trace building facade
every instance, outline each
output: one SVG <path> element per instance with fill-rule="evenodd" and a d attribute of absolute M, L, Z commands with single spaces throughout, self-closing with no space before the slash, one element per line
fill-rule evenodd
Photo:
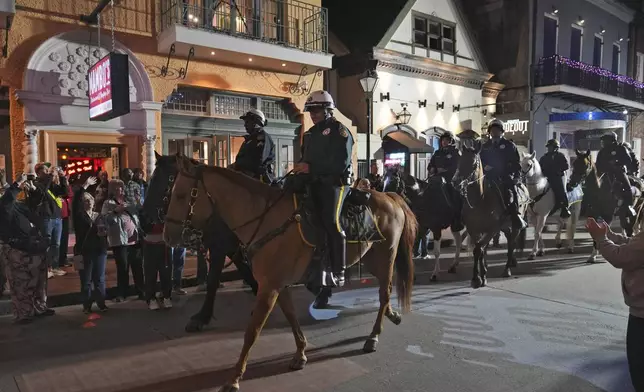
<path fill-rule="evenodd" d="M 323 86 L 322 72 L 332 65 L 327 43 L 327 10 L 321 7 L 320 0 L 287 0 L 280 2 L 268 0 L 239 0 L 235 2 L 175 1 L 146 2 L 125 0 L 112 7 L 108 4 L 101 14 L 100 28 L 79 22 L 79 15 L 89 15 L 97 3 L 89 0 L 53 4 L 44 0 L 19 0 L 7 43 L 7 57 L 0 59 L 0 77 L 8 89 L 10 127 L 0 148 L 10 172 L 30 171 L 38 160 L 65 167 L 76 161 L 91 161 L 94 167 L 114 176 L 124 167 L 143 167 L 149 174 L 153 169 L 154 152 L 182 152 L 208 163 L 225 165 L 235 158 L 235 147 L 244 131 L 240 115 L 253 106 L 269 112 L 269 129 L 285 147 L 278 146 L 279 161 L 289 166 L 298 150 L 301 131 L 311 127 L 309 118 L 301 113 L 307 94 Z M 90 67 L 111 51 L 129 55 L 130 113 L 109 121 L 89 121 L 87 73 Z"/>
<path fill-rule="evenodd" d="M 564 154 L 573 157 L 575 149 L 590 149 L 595 155 L 599 147 L 599 136 L 608 131 L 615 131 L 622 140 L 631 140 L 628 132 L 629 124 L 644 108 L 644 84 L 632 78 L 631 27 L 636 12 L 618 2 L 611 0 L 564 0 L 560 1 L 528 0 L 460 0 L 468 12 L 468 18 L 476 30 L 479 44 L 495 78 L 506 86 L 499 96 L 498 117 L 507 120 L 519 121 L 526 125 L 529 138 L 529 148 L 541 156 L 545 151 L 546 140 L 553 138 L 559 140 Z M 634 146 L 638 154 L 641 149 L 640 139 L 634 139 Z"/>
<path fill-rule="evenodd" d="M 355 7 L 355 13 L 346 10 L 339 16 L 334 7 L 328 7 L 335 16 L 332 20 L 330 46 L 336 56 L 327 84 L 338 100 L 338 105 L 358 126 L 358 156 L 364 163 L 362 173 L 366 171 L 368 159 L 375 159 L 386 164 L 401 164 L 407 172 L 422 179 L 427 177 L 426 169 L 432 150 L 438 147 L 438 136 L 446 131 L 460 132 L 464 123 L 478 132 L 494 112 L 495 105 L 491 105 L 503 86 L 488 82 L 493 75 L 489 73 L 469 33 L 468 24 L 459 5 L 451 0 L 427 1 L 406 0 L 389 2 L 382 7 L 370 7 L 362 0 L 357 0 L 346 6 Z M 360 80 L 368 70 L 375 70 L 378 76 L 378 83 L 373 93 L 372 134 L 370 138 L 370 157 L 367 157 L 366 133 L 368 128 L 367 105 Z M 347 17 L 356 13 L 367 13 L 354 22 L 351 29 L 345 28 Z"/>

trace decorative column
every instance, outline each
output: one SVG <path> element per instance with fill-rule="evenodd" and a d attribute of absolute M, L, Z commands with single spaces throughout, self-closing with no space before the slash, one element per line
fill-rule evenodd
<path fill-rule="evenodd" d="M 24 168 L 24 173 L 35 173 L 35 166 L 38 161 L 38 143 L 37 145 L 38 130 L 34 129 L 24 129 L 25 137 L 25 145 Z"/>
<path fill-rule="evenodd" d="M 149 181 L 153 173 L 155 166 L 156 161 L 155 152 L 155 148 L 157 139 L 157 135 L 145 135 L 146 155 L 146 179 Z"/>

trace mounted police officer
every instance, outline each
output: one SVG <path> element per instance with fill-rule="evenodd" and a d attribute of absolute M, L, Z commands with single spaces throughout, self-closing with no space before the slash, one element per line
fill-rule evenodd
<path fill-rule="evenodd" d="M 627 150 L 629 154 L 631 160 L 631 164 L 627 167 L 627 174 L 630 176 L 637 177 L 639 172 L 640 164 L 638 157 L 636 155 L 632 149 L 632 146 L 627 142 L 622 143 Z"/>
<path fill-rule="evenodd" d="M 596 168 L 599 175 L 606 174 L 616 183 L 618 190 L 621 194 L 622 201 L 622 205 L 620 209 L 626 217 L 635 217 L 636 214 L 632 206 L 633 202 L 633 197 L 627 172 L 627 168 L 632 164 L 630 155 L 627 149 L 623 144 L 618 142 L 616 133 L 612 132 L 608 132 L 601 137 L 601 141 L 602 147 L 597 156 L 596 164 Z"/>
<path fill-rule="evenodd" d="M 517 188 L 521 170 L 519 154 L 515 144 L 511 141 L 504 138 L 504 126 L 502 121 L 495 119 L 490 122 L 488 128 L 488 132 L 490 139 L 483 144 L 480 155 L 485 175 L 499 186 L 514 228 L 522 229 L 528 226 L 520 215 L 519 211 L 518 194 Z"/>
<path fill-rule="evenodd" d="M 427 170 L 430 175 L 436 175 L 445 179 L 450 197 L 450 201 L 456 213 L 456 217 L 452 225 L 452 229 L 458 231 L 462 230 L 461 215 L 461 197 L 453 185 L 452 180 L 456 172 L 461 154 L 460 150 L 456 146 L 456 138 L 452 132 L 446 131 L 439 138 L 440 147 L 433 155 L 428 165 Z"/>
<path fill-rule="evenodd" d="M 265 116 L 263 112 L 252 107 L 247 113 L 240 117 L 244 121 L 244 125 L 248 135 L 243 136 L 245 140 L 240 148 L 235 161 L 231 168 L 263 182 L 270 184 L 274 180 L 273 167 L 275 160 L 275 146 L 271 137 L 265 132 L 264 128 L 267 124 Z"/>
<path fill-rule="evenodd" d="M 550 139 L 546 144 L 547 152 L 539 161 L 543 174 L 547 177 L 548 182 L 554 193 L 556 203 L 553 211 L 561 208 L 560 216 L 567 219 L 571 214 L 569 210 L 569 203 L 567 194 L 564 188 L 564 180 L 565 173 L 569 168 L 568 161 L 564 154 L 559 151 L 560 145 L 558 139 Z"/>
<path fill-rule="evenodd" d="M 321 222 L 327 234 L 327 247 L 329 251 L 332 275 L 325 271 L 323 278 L 327 286 L 343 286 L 345 281 L 346 257 L 346 237 L 339 220 L 345 198 L 346 198 L 351 175 L 351 161 L 354 142 L 353 136 L 345 126 L 333 117 L 334 101 L 330 94 L 325 91 L 314 91 L 307 99 L 304 110 L 309 113 L 314 126 L 303 135 L 302 158 L 294 167 L 294 172 L 298 174 L 307 174 L 311 175 L 310 193 L 313 200 L 320 213 Z"/>
<path fill-rule="evenodd" d="M 441 135 L 439 140 L 440 146 L 438 150 L 433 155 L 428 165 L 427 170 L 430 175 L 438 175 L 444 178 L 448 184 L 451 184 L 452 179 L 457 169 L 459 160 L 461 155 L 460 151 L 456 148 L 455 144 L 456 140 L 452 132 L 447 131 Z"/>

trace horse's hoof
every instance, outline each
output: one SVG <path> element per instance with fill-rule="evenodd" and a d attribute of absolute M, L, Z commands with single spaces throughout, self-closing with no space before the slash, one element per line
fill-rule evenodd
<path fill-rule="evenodd" d="M 237 385 L 225 385 L 219 389 L 219 392 L 238 392 L 239 390 L 239 386 Z"/>
<path fill-rule="evenodd" d="M 506 268 L 503 273 L 502 276 L 505 278 L 511 277 L 512 276 L 511 272 L 509 268 Z"/>
<path fill-rule="evenodd" d="M 594 257 L 590 257 L 592 258 L 587 259 L 586 263 L 589 264 L 595 264 L 596 262 L 595 258 Z"/>
<path fill-rule="evenodd" d="M 448 269 L 448 273 L 453 274 L 457 273 L 456 272 L 456 268 L 457 267 L 453 266 Z"/>
<path fill-rule="evenodd" d="M 544 252 L 545 251 L 541 250 L 537 252 L 536 255 L 538 257 L 544 256 Z"/>
<path fill-rule="evenodd" d="M 574 253 L 574 249 L 573 248 L 569 248 L 567 252 L 569 253 L 567 254 L 572 254 Z"/>
<path fill-rule="evenodd" d="M 528 260 L 530 261 L 535 259 L 535 254 L 533 254 L 531 253 L 528 257 L 527 261 Z"/>
<path fill-rule="evenodd" d="M 393 311 L 391 313 L 387 315 L 388 319 L 394 324 L 396 325 L 400 325 L 402 321 L 402 317 L 400 313 Z"/>
<path fill-rule="evenodd" d="M 328 306 L 328 298 L 316 298 L 316 299 L 313 304 L 313 308 L 316 309 L 326 309 Z"/>
<path fill-rule="evenodd" d="M 375 352 L 378 344 L 378 342 L 377 338 L 369 338 L 365 343 L 363 347 L 363 352 L 367 353 L 371 353 Z"/>
<path fill-rule="evenodd" d="M 482 280 L 481 287 L 486 287 L 487 285 L 487 279 L 485 276 Z"/>
<path fill-rule="evenodd" d="M 292 360 L 289 365 L 289 369 L 294 371 L 301 370 L 306 366 L 307 362 L 307 357 L 303 355 L 302 357 L 296 355 Z"/>
<path fill-rule="evenodd" d="M 203 331 L 204 327 L 209 323 L 204 322 L 200 319 L 194 318 L 192 318 L 185 327 L 185 331 L 188 333 L 194 333 Z"/>
<path fill-rule="evenodd" d="M 437 277 L 436 275 L 432 275 L 430 279 L 431 282 L 435 282 L 437 281 Z"/>
<path fill-rule="evenodd" d="M 471 286 L 473 289 L 477 289 L 481 287 L 483 282 L 482 283 L 482 279 L 479 277 L 475 278 L 473 278 L 471 282 Z"/>

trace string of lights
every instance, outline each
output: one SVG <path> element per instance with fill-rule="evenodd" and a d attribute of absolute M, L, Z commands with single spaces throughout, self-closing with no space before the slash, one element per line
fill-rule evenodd
<path fill-rule="evenodd" d="M 541 60 L 542 62 L 549 61 L 553 61 L 556 63 L 564 65 L 571 68 L 578 69 L 585 72 L 589 72 L 601 77 L 603 77 L 639 88 L 644 88 L 644 84 L 625 75 L 619 75 L 598 66 L 595 66 L 561 56 L 555 55 Z"/>

